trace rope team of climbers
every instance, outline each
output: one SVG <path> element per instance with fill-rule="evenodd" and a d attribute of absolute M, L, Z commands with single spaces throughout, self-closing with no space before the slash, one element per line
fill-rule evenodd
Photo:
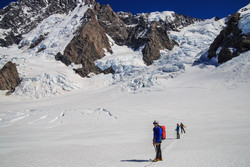
<path fill-rule="evenodd" d="M 153 145 L 155 149 L 156 155 L 155 160 L 154 158 L 153 162 L 162 161 L 163 161 L 162 155 L 161 146 L 162 141 L 166 139 L 166 130 L 165 126 L 163 126 L 159 125 L 159 121 L 156 120 L 152 123 L 154 124 L 153 133 Z M 176 139 L 180 139 L 180 128 L 181 130 L 181 134 L 186 133 L 185 129 L 186 127 L 182 122 L 179 126 L 179 123 L 177 123 L 177 126 L 175 130 L 176 130 L 176 137 L 177 135 Z"/>

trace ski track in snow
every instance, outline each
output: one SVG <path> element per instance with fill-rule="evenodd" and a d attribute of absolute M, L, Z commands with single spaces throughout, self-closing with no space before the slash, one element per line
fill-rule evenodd
<path fill-rule="evenodd" d="M 162 146 L 162 153 L 163 157 L 166 157 L 167 152 L 170 151 L 173 146 L 178 140 L 174 138 L 169 138 L 172 140 L 167 139 L 166 141 L 163 141 Z M 157 162 L 151 162 L 143 167 L 158 166 L 157 164 L 162 162 L 161 161 Z M 164 162 L 164 159 L 163 160 Z"/>

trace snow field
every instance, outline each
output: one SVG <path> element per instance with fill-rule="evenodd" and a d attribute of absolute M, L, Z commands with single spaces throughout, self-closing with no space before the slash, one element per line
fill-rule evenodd
<path fill-rule="evenodd" d="M 229 89 L 220 84 L 224 82 L 223 78 L 217 79 L 218 72 L 214 72 L 214 66 L 202 69 L 197 66 L 187 68 L 187 72 L 173 79 L 166 80 L 165 87 L 160 90 L 152 89 L 140 93 L 120 92 L 119 86 L 115 85 L 104 89 L 76 92 L 46 100 L 29 101 L 29 100 L 13 102 L 9 101 L 1 101 L 1 111 L 0 132 L 1 162 L 3 166 L 77 166 L 158 166 L 222 166 L 249 166 L 249 141 L 250 136 L 247 132 L 249 128 L 248 121 L 250 117 L 248 99 L 249 85 Z M 152 144 L 152 122 L 157 118 L 161 124 L 167 127 L 167 140 L 162 144 L 164 161 L 155 163 L 148 162 L 156 156 Z M 181 136 L 180 140 L 175 140 L 175 125 L 182 122 L 187 126 L 187 134 Z M 213 75 L 215 80 L 210 81 Z"/>

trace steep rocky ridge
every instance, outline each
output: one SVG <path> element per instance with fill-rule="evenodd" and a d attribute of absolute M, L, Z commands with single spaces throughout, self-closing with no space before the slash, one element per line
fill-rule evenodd
<path fill-rule="evenodd" d="M 110 6 L 111 5 L 101 5 L 98 3 L 97 3 L 94 8 L 96 17 L 97 16 L 99 24 L 102 26 L 107 33 L 118 45 L 122 45 L 126 44 L 126 41 L 128 37 L 128 31 L 126 26 L 123 22 L 113 10 Z"/>
<path fill-rule="evenodd" d="M 236 12 L 236 13 L 229 17 L 227 24 L 227 25 L 220 33 L 211 45 L 208 51 L 208 58 L 210 59 L 214 57 L 214 58 L 218 57 L 218 63 L 223 63 L 239 55 L 243 52 L 250 50 L 250 33 L 245 34 L 239 29 L 238 25 L 241 18 L 241 17 L 240 13 Z"/>
<path fill-rule="evenodd" d="M 80 75 L 84 77 L 88 75 L 88 74 L 92 72 L 96 73 L 96 74 L 101 72 L 100 69 L 95 66 L 94 62 L 99 59 L 100 59 L 105 56 L 105 50 L 112 53 L 108 38 L 105 31 L 100 25 L 94 14 L 94 10 L 93 9 L 89 9 L 86 13 L 83 19 L 84 20 L 83 25 L 79 30 L 78 34 L 76 35 L 68 45 L 65 50 L 63 55 L 59 53 L 56 55 L 56 59 L 61 61 L 67 65 L 69 65 L 72 63 L 78 64 L 82 64 L 82 68 L 76 69 L 76 72 Z"/>
<path fill-rule="evenodd" d="M 197 18 L 192 18 L 188 16 L 184 15 L 180 15 L 174 12 L 171 13 L 171 14 L 174 19 L 165 18 L 165 20 L 159 19 L 157 20 L 161 26 L 165 26 L 167 30 L 170 30 L 177 31 L 182 28 L 194 23 L 201 20 Z M 152 22 L 149 18 L 151 13 L 141 13 L 134 15 L 132 13 L 128 12 L 118 12 L 117 14 L 122 21 L 129 27 L 134 27 L 142 24 L 140 23 L 149 24 Z"/>
<path fill-rule="evenodd" d="M 170 50 L 174 47 L 175 43 L 171 40 L 169 38 L 166 31 L 165 27 L 159 26 L 160 25 L 156 22 L 154 22 L 150 28 L 147 37 L 149 41 L 146 44 L 142 51 L 143 55 L 143 59 L 144 61 L 147 65 L 151 65 L 152 64 L 154 60 L 156 60 L 160 58 L 160 50 L 166 49 Z"/>

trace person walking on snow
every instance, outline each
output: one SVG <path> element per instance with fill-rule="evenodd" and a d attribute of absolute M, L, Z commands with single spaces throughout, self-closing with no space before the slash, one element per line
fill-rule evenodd
<path fill-rule="evenodd" d="M 183 133 L 184 132 L 185 134 L 185 129 L 183 128 L 186 128 L 182 122 L 180 125 L 181 129 L 181 133 Z"/>
<path fill-rule="evenodd" d="M 154 131 L 153 144 L 155 148 L 156 153 L 156 157 L 153 161 L 153 162 L 162 161 L 163 159 L 162 160 L 161 144 L 162 141 L 161 140 L 162 130 L 160 126 L 159 127 L 159 122 L 155 120 L 153 123 L 154 124 L 153 133 Z"/>
<path fill-rule="evenodd" d="M 177 139 L 180 139 L 180 133 L 179 135 L 180 127 L 178 123 L 176 129 L 177 135 Z"/>

